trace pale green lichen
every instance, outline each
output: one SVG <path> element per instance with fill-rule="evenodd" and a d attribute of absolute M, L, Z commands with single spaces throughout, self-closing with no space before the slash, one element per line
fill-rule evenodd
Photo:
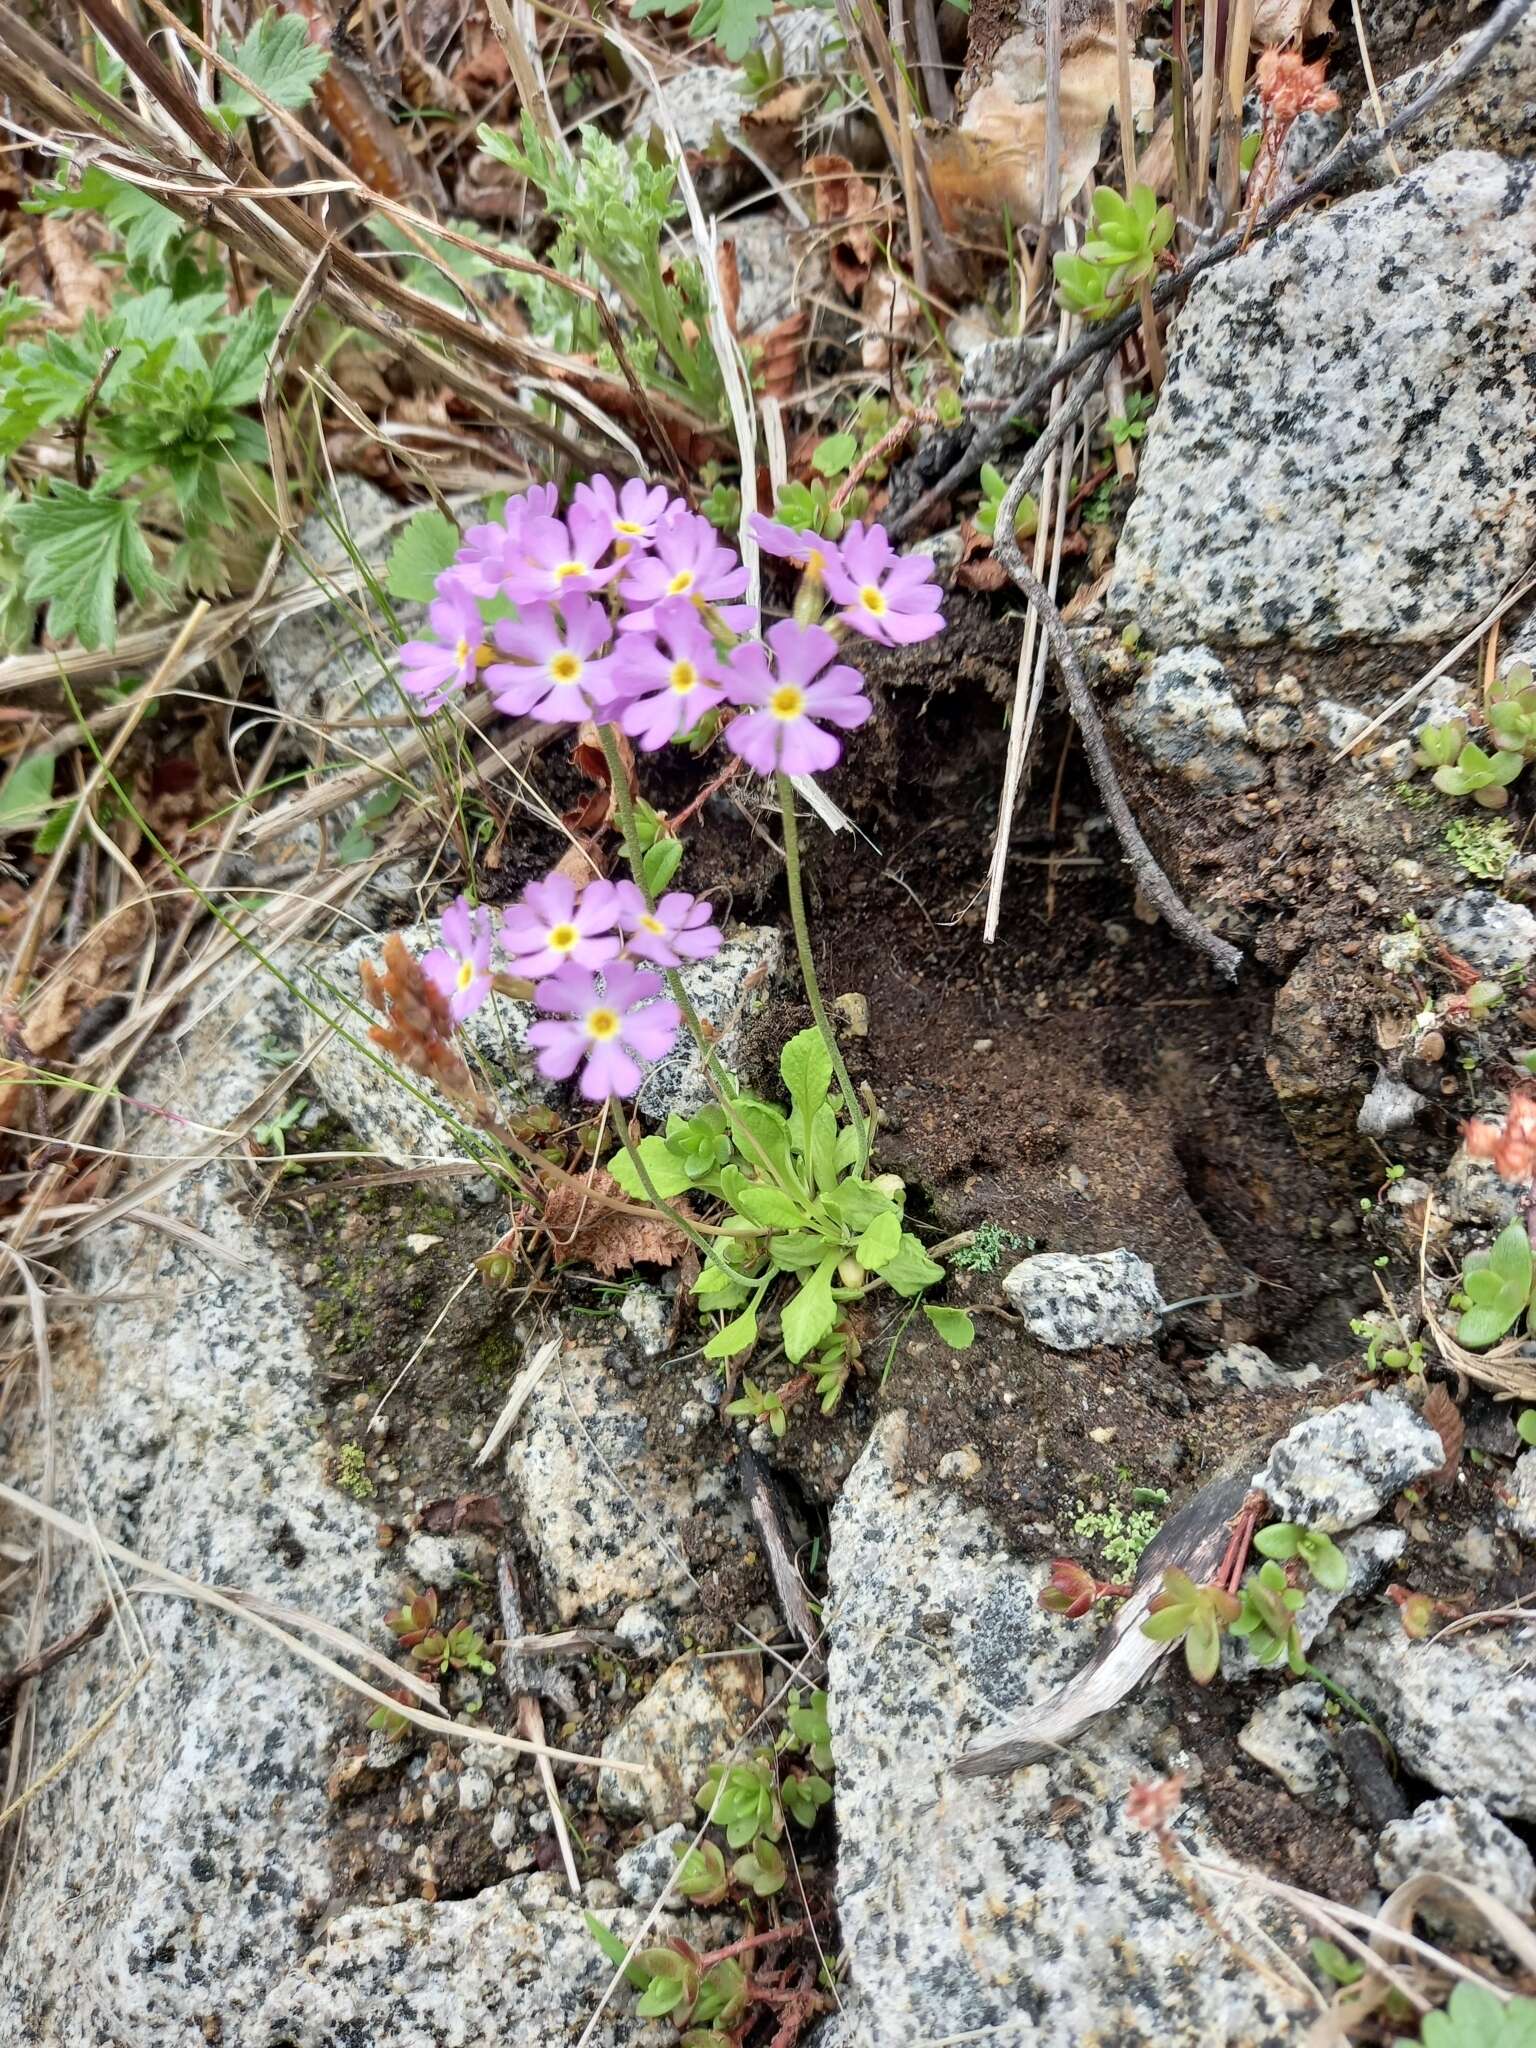
<path fill-rule="evenodd" d="M 366 1470 L 366 1455 L 361 1445 L 352 1440 L 339 1448 L 336 1460 L 335 1482 L 340 1489 L 359 1501 L 366 1501 L 375 1497 L 376 1489 Z"/>
<path fill-rule="evenodd" d="M 1446 824 L 1441 842 L 1466 873 L 1478 879 L 1498 881 L 1503 879 L 1515 856 L 1516 849 L 1509 824 L 1500 818 L 1479 819 L 1471 817 L 1458 817 Z"/>
<path fill-rule="evenodd" d="M 1082 1544 L 1094 1546 L 1108 1565 L 1126 1578 L 1133 1574 L 1142 1552 L 1158 1531 L 1161 1519 L 1149 1509 L 1124 1510 L 1114 1505 L 1102 1510 L 1089 1509 L 1079 1500 L 1077 1515 L 1073 1523 L 1073 1534 Z"/>

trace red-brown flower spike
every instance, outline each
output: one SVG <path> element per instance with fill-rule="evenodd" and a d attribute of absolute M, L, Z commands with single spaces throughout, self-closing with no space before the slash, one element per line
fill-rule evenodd
<path fill-rule="evenodd" d="M 1181 1802 L 1185 1781 L 1185 1773 L 1176 1773 L 1164 1780 L 1133 1784 L 1126 1798 L 1125 1813 L 1130 1824 L 1161 1835 L 1169 1825 Z"/>
<path fill-rule="evenodd" d="M 1503 1128 L 1482 1120 L 1472 1119 L 1463 1128 L 1465 1147 L 1470 1156 L 1491 1161 L 1502 1179 L 1518 1183 L 1536 1179 L 1536 1096 L 1517 1092 L 1511 1096 Z"/>

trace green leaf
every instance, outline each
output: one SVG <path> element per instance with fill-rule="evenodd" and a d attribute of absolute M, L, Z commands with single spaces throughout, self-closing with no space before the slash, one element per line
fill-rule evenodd
<path fill-rule="evenodd" d="M 770 1239 L 769 1253 L 774 1265 L 782 1271 L 805 1271 L 815 1266 L 826 1254 L 826 1240 L 811 1231 L 798 1231 L 791 1234 L 777 1235 Z M 1535 1415 L 1536 1411 L 1527 1411 Z"/>
<path fill-rule="evenodd" d="M 743 1096 L 732 1104 L 732 1114 L 751 1143 L 741 1142 L 742 1156 L 755 1166 L 760 1166 L 759 1153 L 777 1178 L 793 1188 L 802 1184 L 792 1158 L 790 1128 L 783 1111 Z"/>
<path fill-rule="evenodd" d="M 227 36 L 221 37 L 221 53 L 269 99 L 285 109 L 299 109 L 309 104 L 316 82 L 330 63 L 327 50 L 310 41 L 305 17 L 268 10 L 236 48 Z M 266 112 L 262 104 L 228 78 L 220 77 L 218 110 L 227 122 L 254 118 Z"/>
<path fill-rule="evenodd" d="M 850 468 L 858 453 L 858 441 L 852 434 L 839 433 L 821 440 L 811 454 L 811 467 L 820 475 L 829 478 L 841 475 Z"/>
<path fill-rule="evenodd" d="M 1265 1558 L 1288 1560 L 1298 1555 L 1302 1531 L 1294 1525 L 1282 1523 L 1269 1526 L 1257 1532 L 1253 1539 L 1253 1547 Z"/>
<path fill-rule="evenodd" d="M 42 753 L 24 757 L 15 763 L 0 785 L 0 831 L 8 832 L 32 827 L 45 815 L 51 805 L 55 760 L 54 755 Z"/>
<path fill-rule="evenodd" d="M 855 1249 L 855 1257 L 868 1271 L 879 1272 L 896 1257 L 901 1245 L 902 1233 L 900 1218 L 892 1208 L 875 1216 L 858 1240 Z"/>
<path fill-rule="evenodd" d="M 1531 1298 L 1533 1261 L 1528 1233 L 1523 1220 L 1517 1218 L 1505 1228 L 1486 1257 L 1469 1260 L 1463 1272 L 1463 1290 L 1473 1305 L 1462 1314 L 1457 1331 L 1458 1340 L 1469 1349 L 1482 1350 L 1497 1342 L 1518 1320 Z"/>
<path fill-rule="evenodd" d="M 692 1184 L 681 1159 L 672 1151 L 665 1140 L 653 1134 L 642 1138 L 638 1147 L 640 1157 L 658 1195 L 667 1198 L 686 1192 Z M 633 1199 L 646 1201 L 650 1198 L 626 1149 L 620 1150 L 608 1162 L 608 1170 L 623 1191 Z"/>
<path fill-rule="evenodd" d="M 831 1289 L 837 1260 L 830 1257 L 823 1260 L 811 1277 L 803 1283 L 781 1313 L 781 1329 L 786 1355 L 791 1363 L 798 1363 L 808 1355 L 835 1324 L 838 1311 Z"/>
<path fill-rule="evenodd" d="M 757 1343 L 758 1329 L 755 1307 L 749 1307 L 713 1335 L 704 1346 L 704 1356 L 711 1358 L 731 1358 L 749 1350 Z"/>
<path fill-rule="evenodd" d="M 645 854 L 641 863 L 644 887 L 653 898 L 660 896 L 668 887 L 683 859 L 685 850 L 682 840 L 673 837 L 657 840 Z"/>
<path fill-rule="evenodd" d="M 123 240 L 125 259 L 130 267 L 140 267 L 150 275 L 165 278 L 171 256 L 188 230 L 184 220 L 143 188 L 114 177 L 97 165 L 86 166 L 76 187 L 38 187 L 26 205 L 30 212 L 92 211 L 100 213 Z"/>
<path fill-rule="evenodd" d="M 778 1189 L 759 1182 L 749 1181 L 732 1168 L 729 1172 L 737 1172 L 737 1184 L 727 1185 L 727 1174 L 722 1174 L 722 1189 L 734 1208 L 752 1222 L 774 1230 L 797 1230 L 805 1220 L 799 1207 L 786 1195 Z"/>
<path fill-rule="evenodd" d="M 808 1152 L 810 1123 L 816 1111 L 827 1099 L 832 1084 L 833 1068 L 829 1050 L 819 1030 L 813 1027 L 794 1035 L 782 1048 L 779 1063 L 780 1075 L 794 1109 L 797 1140 L 803 1152 Z"/>
<path fill-rule="evenodd" d="M 429 603 L 435 598 L 437 577 L 453 562 L 461 542 L 458 525 L 435 507 L 419 508 L 400 533 L 389 554 L 385 578 L 387 593 L 399 601 Z"/>
<path fill-rule="evenodd" d="M 944 1278 L 943 1268 L 926 1255 L 919 1240 L 909 1232 L 902 1235 L 899 1252 L 882 1270 L 880 1278 L 897 1293 L 907 1298 L 917 1296 Z"/>
<path fill-rule="evenodd" d="M 699 0 L 690 27 L 690 36 L 695 40 L 713 38 L 733 62 L 740 62 L 751 48 L 759 23 L 773 13 L 774 0 Z M 694 0 L 637 0 L 631 11 L 633 18 L 644 18 L 661 12 L 671 19 L 689 10 Z"/>
<path fill-rule="evenodd" d="M 629 1944 L 610 1930 L 588 1910 L 583 1916 L 587 1929 L 610 1963 L 617 1967 L 625 1964 Z M 626 1979 L 632 1989 L 643 1990 L 650 1983 L 650 1972 L 635 1959 L 629 1962 L 625 1968 Z"/>
<path fill-rule="evenodd" d="M 957 1309 L 924 1304 L 924 1313 L 942 1340 L 954 1350 L 967 1350 L 974 1341 L 974 1325 L 969 1315 Z"/>
<path fill-rule="evenodd" d="M 24 559 L 26 594 L 35 601 L 48 603 L 47 631 L 58 642 L 75 637 L 86 650 L 113 646 L 116 636 L 116 588 L 120 577 L 127 582 L 134 597 L 142 602 L 158 587 L 151 557 L 137 526 L 137 507 L 130 501 L 105 494 L 99 485 L 89 490 L 58 479 L 12 510 L 11 527 Z"/>

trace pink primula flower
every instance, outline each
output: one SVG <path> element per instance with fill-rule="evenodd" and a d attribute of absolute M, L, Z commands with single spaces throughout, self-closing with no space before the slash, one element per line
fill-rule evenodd
<path fill-rule="evenodd" d="M 832 767 L 841 756 L 841 745 L 818 721 L 850 730 L 863 724 L 873 709 L 862 691 L 862 676 L 848 665 L 833 664 L 839 645 L 827 630 L 786 620 L 770 627 L 766 636 L 773 663 L 761 641 L 748 641 L 730 651 L 732 701 L 749 708 L 728 725 L 729 745 L 753 770 L 764 775 L 816 773 Z"/>
<path fill-rule="evenodd" d="M 828 560 L 824 578 L 829 595 L 840 606 L 839 617 L 848 628 L 885 645 L 907 645 L 926 639 L 943 630 L 942 593 L 933 580 L 933 564 L 924 556 L 896 554 L 884 529 L 877 524 L 866 528 L 857 520 L 848 527 L 840 543 L 837 561 Z"/>
<path fill-rule="evenodd" d="M 599 976 L 570 965 L 543 982 L 536 995 L 537 1007 L 551 1014 L 529 1028 L 529 1042 L 538 1049 L 537 1068 L 548 1079 L 567 1079 L 580 1067 L 578 1090 L 589 1100 L 632 1096 L 642 1084 L 641 1060 L 653 1065 L 667 1056 L 675 1043 L 681 1019 L 676 1003 L 660 998 L 661 978 L 620 961 Z"/>
<path fill-rule="evenodd" d="M 579 898 L 574 883 L 564 875 L 552 872 L 546 879 L 528 884 L 518 902 L 503 910 L 502 940 L 513 972 L 530 980 L 539 980 L 572 963 L 588 970 L 616 959 L 620 952 L 615 885 L 601 878 L 588 881 Z"/>
<path fill-rule="evenodd" d="M 600 474 L 576 486 L 572 499 L 573 510 L 581 510 L 602 523 L 620 556 L 649 546 L 660 523 L 672 510 L 686 510 L 685 504 L 662 485 L 649 486 L 641 478 L 629 478 L 618 490 L 607 476 Z"/>
<path fill-rule="evenodd" d="M 786 560 L 803 573 L 823 579 L 828 565 L 839 560 L 837 544 L 814 532 L 797 530 L 755 512 L 748 521 L 761 549 L 769 555 Z"/>
<path fill-rule="evenodd" d="M 664 968 L 680 967 L 687 961 L 708 958 L 718 951 L 723 936 L 712 920 L 712 905 L 683 891 L 667 892 L 648 910 L 642 890 L 633 881 L 620 881 L 614 885 L 619 929 L 624 933 L 627 955 Z"/>
<path fill-rule="evenodd" d="M 621 631 L 653 630 L 659 605 L 669 598 L 686 598 L 698 607 L 715 606 L 731 630 L 748 631 L 757 623 L 754 607 L 729 603 L 747 588 L 748 575 L 735 551 L 721 543 L 715 528 L 704 517 L 680 509 L 666 517 L 657 529 L 649 554 L 627 558 L 620 590 L 627 610 L 620 622 Z"/>
<path fill-rule="evenodd" d="M 423 711 L 433 712 L 473 680 L 480 666 L 490 659 L 480 607 L 474 596 L 464 587 L 445 578 L 439 580 L 439 594 L 429 606 L 428 619 L 431 637 L 407 641 L 400 647 L 400 684 L 408 693 L 421 699 Z"/>
<path fill-rule="evenodd" d="M 478 524 L 465 532 L 458 554 L 446 575 L 460 582 L 482 600 L 488 600 L 499 595 L 519 544 L 523 527 L 530 518 L 548 518 L 556 512 L 558 504 L 557 486 L 550 484 L 533 487 L 507 500 L 501 520 Z"/>
<path fill-rule="evenodd" d="M 441 944 L 427 952 L 421 963 L 423 974 L 447 1000 L 453 1021 L 461 1022 L 479 1008 L 491 992 L 492 927 L 489 912 L 483 907 L 472 908 L 462 895 L 441 916 Z"/>
<path fill-rule="evenodd" d="M 652 628 L 647 633 L 625 633 L 616 652 L 615 690 L 625 706 L 617 722 L 644 750 L 653 751 L 693 728 L 702 716 L 724 700 L 724 671 L 713 640 L 688 600 L 671 597 L 654 607 Z"/>
<path fill-rule="evenodd" d="M 485 669 L 485 682 L 498 709 L 508 716 L 527 716 L 551 721 L 577 723 L 600 717 L 612 707 L 615 695 L 615 659 L 607 650 L 612 633 L 606 609 L 595 598 L 569 595 L 558 609 L 546 604 L 528 605 L 518 619 L 498 621 L 492 631 L 496 648 L 513 659 L 493 662 Z"/>
<path fill-rule="evenodd" d="M 622 565 L 618 558 L 603 562 L 613 543 L 606 521 L 591 508 L 572 507 L 565 519 L 549 517 L 526 519 L 509 558 L 501 589 L 518 606 L 564 599 L 575 594 L 597 591 L 613 580 Z"/>

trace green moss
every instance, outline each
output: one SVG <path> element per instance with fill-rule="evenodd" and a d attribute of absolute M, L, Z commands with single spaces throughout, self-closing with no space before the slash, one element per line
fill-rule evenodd
<path fill-rule="evenodd" d="M 1124 1510 L 1115 1505 L 1101 1511 L 1089 1509 L 1079 1500 L 1077 1515 L 1073 1523 L 1073 1533 L 1081 1543 L 1095 1546 L 1107 1564 L 1124 1578 L 1132 1575 L 1143 1551 L 1160 1527 L 1160 1516 L 1148 1509 Z"/>
<path fill-rule="evenodd" d="M 1478 819 L 1468 816 L 1452 818 L 1442 833 L 1442 844 L 1467 874 L 1479 879 L 1498 881 L 1503 879 L 1517 852 L 1509 824 L 1501 818 Z"/>
<path fill-rule="evenodd" d="M 366 1454 L 359 1444 L 354 1441 L 341 1445 L 336 1459 L 335 1484 L 358 1501 L 366 1501 L 375 1497 L 376 1489 L 366 1470 Z"/>

